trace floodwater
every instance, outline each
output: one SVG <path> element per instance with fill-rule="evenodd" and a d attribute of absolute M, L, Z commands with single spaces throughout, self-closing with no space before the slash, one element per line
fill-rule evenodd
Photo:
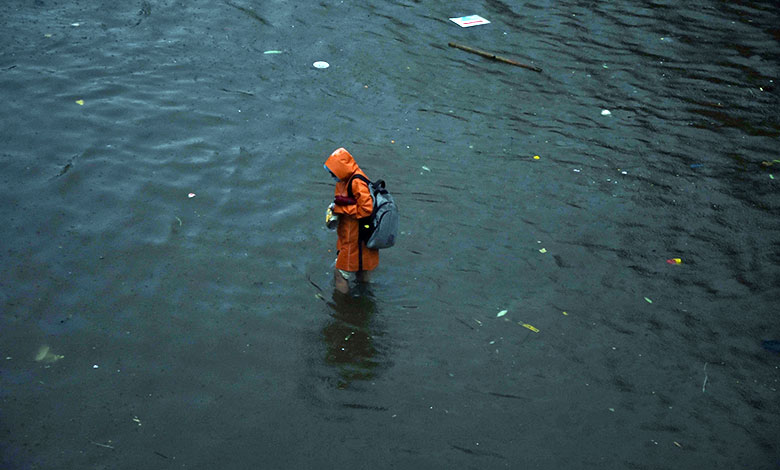
<path fill-rule="evenodd" d="M 10 0 L 3 2 L 0 36 L 1 144 L 0 157 L 0 467 L 10 469 L 265 468 L 780 469 L 780 357 L 761 343 L 780 339 L 777 301 L 780 282 L 780 144 L 780 12 L 776 1 L 453 1 L 408 0 L 375 2 Z M 331 278 L 336 236 L 322 225 L 333 184 L 321 165 L 330 152 L 344 145 L 371 178 L 384 178 L 401 209 L 401 240 L 383 253 L 371 284 L 347 297 L 334 296 Z M 543 68 L 541 74 L 448 47 L 451 41 Z M 449 17 L 483 15 L 491 24 L 461 29 Z"/>

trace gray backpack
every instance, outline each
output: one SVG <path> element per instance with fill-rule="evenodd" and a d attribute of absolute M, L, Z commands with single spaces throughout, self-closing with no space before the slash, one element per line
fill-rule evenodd
<path fill-rule="evenodd" d="M 352 190 L 352 181 L 355 177 L 365 182 L 369 188 L 373 203 L 373 210 L 370 216 L 358 219 L 359 227 L 359 239 L 365 241 L 368 248 L 375 249 L 391 248 L 395 243 L 397 237 L 399 217 L 398 208 L 391 194 L 386 190 L 386 186 L 383 180 L 372 182 L 364 176 L 357 174 L 348 181 L 348 194 L 350 198 L 354 198 Z"/>

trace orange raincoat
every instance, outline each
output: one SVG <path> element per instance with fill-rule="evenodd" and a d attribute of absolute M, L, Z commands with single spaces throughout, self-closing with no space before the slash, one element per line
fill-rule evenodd
<path fill-rule="evenodd" d="M 337 230 L 338 240 L 337 244 L 338 256 L 336 263 L 336 268 L 346 271 L 370 271 L 377 267 L 379 259 L 379 251 L 365 247 L 365 241 L 358 241 L 359 229 L 358 219 L 371 215 L 373 208 L 373 201 L 367 183 L 356 178 L 352 180 L 352 194 L 356 200 L 356 204 L 346 205 L 336 205 L 332 211 L 340 216 Z M 325 162 L 325 166 L 340 180 L 336 185 L 334 194 L 337 196 L 348 197 L 347 183 L 356 173 L 367 177 L 359 167 L 350 153 L 345 148 L 339 148 L 332 153 Z"/>

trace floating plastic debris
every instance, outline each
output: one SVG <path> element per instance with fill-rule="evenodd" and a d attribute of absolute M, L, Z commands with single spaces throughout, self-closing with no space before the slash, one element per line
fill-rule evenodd
<path fill-rule="evenodd" d="M 471 15 L 467 16 L 454 18 L 448 18 L 457 24 L 462 27 L 468 27 L 487 24 L 491 23 L 486 19 L 478 15 Z"/>
<path fill-rule="evenodd" d="M 533 157 L 534 160 L 539 160 L 540 158 L 540 156 L 538 155 L 536 155 L 534 156 Z"/>
<path fill-rule="evenodd" d="M 505 315 L 509 311 L 507 310 L 503 310 L 497 313 L 497 317 L 501 317 Z"/>
<path fill-rule="evenodd" d="M 548 251 L 544 248 L 540 248 L 542 249 L 539 249 L 539 252 L 543 254 L 547 252 Z"/>
<path fill-rule="evenodd" d="M 34 358 L 36 362 L 52 363 L 64 358 L 64 356 L 62 355 L 53 354 L 50 349 L 49 345 L 44 345 L 39 348 L 36 354 L 35 358 Z"/>
<path fill-rule="evenodd" d="M 85 105 L 84 104 L 84 100 L 80 99 L 78 100 L 76 100 L 75 103 L 81 106 Z"/>
<path fill-rule="evenodd" d="M 652 304 L 653 302 L 652 300 L 647 297 L 644 297 L 644 301 L 645 299 L 648 303 Z"/>
<path fill-rule="evenodd" d="M 540 332 L 538 331 L 540 330 L 531 325 L 526 323 L 522 323 L 521 325 L 526 328 L 536 333 Z"/>
<path fill-rule="evenodd" d="M 97 446 L 110 449 L 115 449 L 115 447 L 107 444 L 104 444 L 93 441 L 91 441 L 89 442 Z M 109 442 L 111 442 L 110 439 Z"/>
<path fill-rule="evenodd" d="M 43 345 L 45 346 L 41 346 L 36 354 L 35 359 L 36 362 L 39 362 L 43 360 L 49 352 L 49 346 Z"/>
<path fill-rule="evenodd" d="M 430 168 L 429 168 L 426 166 L 422 166 L 421 168 L 426 171 L 430 172 L 431 171 Z"/>
<path fill-rule="evenodd" d="M 282 54 L 283 52 L 279 50 L 267 50 L 262 53 L 268 55 L 275 54 Z"/>
<path fill-rule="evenodd" d="M 188 194 L 188 198 L 192 198 L 196 197 L 196 194 L 191 192 Z"/>
<path fill-rule="evenodd" d="M 601 115 L 605 116 L 610 115 L 611 115 L 611 112 L 609 110 L 605 109 L 601 111 Z"/>
<path fill-rule="evenodd" d="M 672 258 L 666 260 L 667 263 L 673 265 L 678 265 L 682 263 L 682 262 L 681 258 Z"/>
<path fill-rule="evenodd" d="M 313 63 L 313 66 L 318 69 L 325 69 L 329 67 L 329 64 L 326 62 L 322 61 L 318 61 Z"/>

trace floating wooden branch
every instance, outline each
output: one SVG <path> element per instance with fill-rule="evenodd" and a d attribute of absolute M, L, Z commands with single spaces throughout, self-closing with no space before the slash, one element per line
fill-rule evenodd
<path fill-rule="evenodd" d="M 449 46 L 471 53 L 479 55 L 490 59 L 520 67 L 535 71 L 536 72 L 542 72 L 541 68 L 525 64 L 484 51 L 466 46 L 458 44 L 453 42 L 448 42 Z"/>

